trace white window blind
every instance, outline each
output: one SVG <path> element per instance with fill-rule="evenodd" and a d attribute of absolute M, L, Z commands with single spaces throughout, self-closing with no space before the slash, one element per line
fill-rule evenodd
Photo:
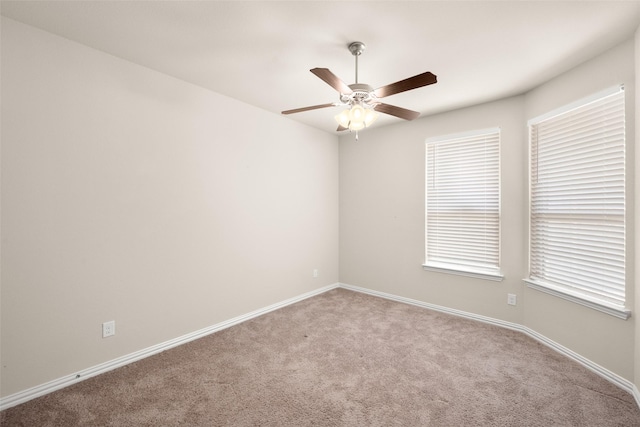
<path fill-rule="evenodd" d="M 456 136 L 456 135 L 426 141 L 426 256 L 425 269 L 443 270 L 496 280 L 502 279 L 499 270 L 500 210 L 499 159 L 500 129 L 490 129 Z"/>
<path fill-rule="evenodd" d="M 624 309 L 625 301 L 625 118 L 624 91 L 619 87 L 613 92 L 549 117 L 530 121 L 531 172 L 530 241 L 530 276 L 528 282 L 541 290 L 547 290 L 570 299 L 586 300 L 588 305 L 607 311 L 611 308 L 622 313 L 625 319 L 629 315 Z"/>

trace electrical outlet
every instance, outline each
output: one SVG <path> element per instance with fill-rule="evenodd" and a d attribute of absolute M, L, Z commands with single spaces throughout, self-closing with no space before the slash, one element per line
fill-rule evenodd
<path fill-rule="evenodd" d="M 517 299 L 516 294 L 508 294 L 507 303 L 507 304 L 516 306 L 516 303 Z"/>
<path fill-rule="evenodd" d="M 109 322 L 104 322 L 102 325 L 102 337 L 104 338 L 115 335 L 115 321 L 107 321 Z"/>
<path fill-rule="evenodd" d="M 318 269 L 314 269 L 312 274 L 313 276 L 313 278 L 318 278 L 319 276 L 319 274 Z"/>

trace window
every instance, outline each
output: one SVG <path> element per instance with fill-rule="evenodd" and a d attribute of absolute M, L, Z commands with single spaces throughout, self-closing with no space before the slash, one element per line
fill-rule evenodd
<path fill-rule="evenodd" d="M 595 95 L 589 99 L 530 121 L 530 274 L 526 281 L 530 287 L 559 296 L 626 319 L 630 314 L 625 308 L 625 112 L 624 91 L 620 87 Z"/>
<path fill-rule="evenodd" d="M 500 129 L 489 129 L 458 135 L 429 139 L 426 143 L 426 210 L 425 243 L 426 259 L 424 269 L 459 274 L 494 280 L 503 280 L 499 269 L 500 211 L 499 158 Z"/>

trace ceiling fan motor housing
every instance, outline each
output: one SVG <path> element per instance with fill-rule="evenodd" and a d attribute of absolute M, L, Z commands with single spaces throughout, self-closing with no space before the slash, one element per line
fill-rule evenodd
<path fill-rule="evenodd" d="M 351 104 L 353 101 L 361 103 L 369 103 L 373 100 L 375 95 L 373 87 L 367 84 L 362 84 L 357 83 L 348 85 L 352 92 L 350 95 L 341 94 L 341 101 L 347 104 Z"/>

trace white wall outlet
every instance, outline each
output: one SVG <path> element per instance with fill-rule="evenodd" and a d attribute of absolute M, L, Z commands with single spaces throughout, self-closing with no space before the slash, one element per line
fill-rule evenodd
<path fill-rule="evenodd" d="M 517 299 L 516 294 L 508 294 L 507 303 L 507 304 L 516 306 Z"/>
<path fill-rule="evenodd" d="M 104 338 L 115 335 L 115 321 L 107 321 L 109 322 L 104 322 L 102 325 L 102 337 Z"/>
<path fill-rule="evenodd" d="M 318 278 L 319 276 L 319 274 L 318 269 L 314 269 L 312 273 L 313 278 Z"/>

